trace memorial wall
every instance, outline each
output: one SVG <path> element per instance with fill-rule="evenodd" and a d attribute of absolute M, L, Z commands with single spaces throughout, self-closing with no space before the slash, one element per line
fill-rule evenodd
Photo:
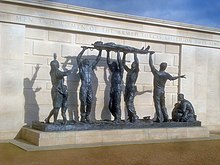
<path fill-rule="evenodd" d="M 80 81 L 77 68 L 76 57 L 81 50 L 81 46 L 89 46 L 96 41 L 109 42 L 141 48 L 149 45 L 151 50 L 155 51 L 154 60 L 154 64 L 158 69 L 161 62 L 168 62 L 167 72 L 173 75 L 185 74 L 187 78 L 176 81 L 168 81 L 166 85 L 166 104 L 169 116 L 171 117 L 171 112 L 177 100 L 177 93 L 184 93 L 186 98 L 190 100 L 193 104 L 197 115 L 197 119 L 201 121 L 203 126 L 207 126 L 211 130 L 220 130 L 220 63 L 220 29 L 216 29 L 154 19 L 133 16 L 55 3 L 33 0 L 2 0 L 0 3 L 0 61 L 1 65 L 0 78 L 0 139 L 10 139 L 15 137 L 23 125 L 30 124 L 34 121 L 42 121 L 45 119 L 52 108 L 50 70 L 50 62 L 53 58 L 53 53 L 57 53 L 60 69 L 73 69 L 73 73 L 65 79 L 69 91 L 68 104 L 69 106 L 67 114 L 68 119 L 78 121 L 80 116 L 79 109 L 80 105 L 79 96 Z M 92 109 L 91 120 L 100 120 L 111 119 L 111 115 L 108 109 L 110 82 L 109 78 L 110 74 L 106 61 L 106 52 L 103 51 L 101 60 L 96 67 L 93 82 L 93 92 L 95 96 Z M 155 112 L 153 104 L 153 77 L 149 65 L 149 55 L 138 54 L 138 58 L 140 62 L 140 70 L 137 82 L 137 95 L 135 98 L 135 106 L 137 114 L 141 118 L 148 116 L 153 117 Z M 98 50 L 87 50 L 85 56 L 93 61 L 97 56 Z M 122 95 L 122 118 L 126 120 L 127 116 Z M 128 54 L 126 61 L 130 65 L 133 61 L 133 54 Z M 115 53 L 112 53 L 110 57 L 116 59 Z M 124 80 L 125 82 L 126 73 L 124 73 Z"/>

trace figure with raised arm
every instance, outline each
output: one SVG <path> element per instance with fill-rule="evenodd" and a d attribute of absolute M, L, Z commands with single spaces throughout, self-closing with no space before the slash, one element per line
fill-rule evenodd
<path fill-rule="evenodd" d="M 178 122 L 191 122 L 196 121 L 196 117 L 194 109 L 190 101 L 189 101 L 185 99 L 183 94 L 178 94 L 178 103 L 176 103 L 174 108 L 172 112 L 172 120 Z"/>
<path fill-rule="evenodd" d="M 160 64 L 160 68 L 159 71 L 154 67 L 153 63 L 152 56 L 155 52 L 151 51 L 149 57 L 149 63 L 151 70 L 152 73 L 154 77 L 153 82 L 154 89 L 153 92 L 153 96 L 154 104 L 156 112 L 154 120 L 156 122 L 166 122 L 168 121 L 168 117 L 167 110 L 165 106 L 165 85 L 167 80 L 175 80 L 179 78 L 185 78 L 185 75 L 177 76 L 171 76 L 169 73 L 165 72 L 165 71 L 167 67 L 167 63 L 163 62 Z"/>
<path fill-rule="evenodd" d="M 59 111 L 60 107 L 61 109 L 61 113 L 63 120 L 64 124 L 68 123 L 67 122 L 66 116 L 67 104 L 67 100 L 68 96 L 67 87 L 68 86 L 64 85 L 64 76 L 68 76 L 71 72 L 71 70 L 68 70 L 64 72 L 59 70 L 59 62 L 56 60 L 57 56 L 55 52 L 54 54 L 54 60 L 50 62 L 51 69 L 50 72 L 51 79 L 52 85 L 51 93 L 53 105 L 53 109 L 50 112 L 48 116 L 45 120 L 45 123 L 50 123 L 50 119 L 53 115 L 54 117 L 54 123 L 56 124 Z"/>
<path fill-rule="evenodd" d="M 100 61 L 101 57 L 102 50 L 99 50 L 99 53 L 96 59 L 93 63 L 90 64 L 90 61 L 87 59 L 83 59 L 82 61 L 82 56 L 86 49 L 88 49 L 88 47 L 81 47 L 83 48 L 81 52 L 78 54 L 77 58 L 77 62 L 79 70 L 80 80 L 81 78 L 81 84 L 79 96 L 81 104 L 80 106 L 81 118 L 81 122 L 89 122 L 90 120 L 89 116 L 91 111 L 92 105 L 93 96 L 92 85 L 92 74 L 98 62 Z"/>
<path fill-rule="evenodd" d="M 126 85 L 125 90 L 124 99 L 126 106 L 128 114 L 128 120 L 133 123 L 136 122 L 139 117 L 137 116 L 134 105 L 134 98 L 136 94 L 137 90 L 137 88 L 135 84 L 137 80 L 139 71 L 139 61 L 135 52 L 134 55 L 134 61 L 131 66 L 131 68 L 128 67 L 125 63 L 126 57 L 126 53 L 124 53 L 123 56 L 122 63 L 124 68 L 127 72 L 126 81 Z"/>
<path fill-rule="evenodd" d="M 111 77 L 110 97 L 109 104 L 109 109 L 114 118 L 114 121 L 117 123 L 121 121 L 121 100 L 122 82 L 124 69 L 123 68 L 121 59 L 120 54 L 121 53 L 117 52 L 117 61 L 110 62 L 110 51 L 107 50 L 107 64 L 112 74 Z"/>

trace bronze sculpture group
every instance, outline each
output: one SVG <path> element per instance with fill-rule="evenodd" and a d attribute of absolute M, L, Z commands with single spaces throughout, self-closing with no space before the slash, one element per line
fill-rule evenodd
<path fill-rule="evenodd" d="M 139 62 L 137 54 L 149 54 L 149 64 L 154 78 L 153 83 L 154 88 L 153 91 L 153 99 L 156 112 L 153 121 L 156 122 L 168 122 L 168 117 L 167 110 L 165 106 L 165 85 L 167 80 L 175 80 L 179 78 L 185 78 L 185 75 L 177 76 L 172 76 L 165 71 L 167 67 L 167 63 L 161 63 L 159 71 L 154 67 L 152 57 L 154 53 L 153 51 L 149 51 L 150 47 L 139 49 L 133 47 L 120 45 L 113 43 L 103 43 L 99 41 L 92 44 L 94 47 L 82 47 L 82 51 L 77 55 L 77 62 L 79 70 L 79 74 L 81 81 L 79 96 L 81 104 L 80 103 L 81 122 L 89 122 L 93 98 L 92 85 L 92 74 L 96 66 L 101 58 L 102 50 L 107 51 L 107 64 L 111 73 L 111 84 L 110 91 L 109 110 L 114 118 L 114 123 L 119 123 L 121 120 L 121 96 L 124 70 L 127 72 L 124 99 L 128 115 L 128 122 L 135 123 L 139 118 L 135 111 L 134 100 L 137 90 L 136 83 L 139 71 Z M 50 62 L 51 69 L 50 73 L 52 85 L 51 94 L 53 103 L 53 107 L 45 121 L 45 123 L 50 123 L 50 118 L 54 115 L 54 123 L 56 123 L 59 110 L 61 107 L 61 114 L 63 118 L 63 124 L 67 123 L 66 115 L 65 115 L 67 107 L 67 86 L 64 85 L 64 76 L 71 74 L 71 69 L 64 72 L 59 70 L 59 64 L 56 58 L 56 54 L 54 54 L 54 60 Z M 185 100 L 183 94 L 178 94 L 178 103 L 176 103 L 172 113 L 172 120 L 178 122 L 185 122 L 196 121 L 196 116 L 192 104 L 187 100 Z M 99 52 L 96 60 L 91 64 L 88 59 L 82 59 L 83 54 L 88 48 L 93 49 L 97 49 Z M 134 53 L 134 60 L 130 68 L 126 64 L 126 57 L 127 53 Z M 112 51 L 116 52 L 118 60 L 111 62 L 110 58 L 110 52 Z M 123 57 L 121 60 L 121 51 L 123 53 Z"/>

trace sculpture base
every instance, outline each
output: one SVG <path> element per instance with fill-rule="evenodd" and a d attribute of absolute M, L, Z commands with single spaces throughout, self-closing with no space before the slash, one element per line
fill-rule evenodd
<path fill-rule="evenodd" d="M 125 129 L 103 130 L 96 130 L 74 131 L 69 131 L 49 132 L 45 132 L 25 127 L 24 126 L 21 130 L 21 139 L 26 141 L 37 146 L 45 146 L 68 145 L 74 145 L 78 147 L 83 146 L 81 147 L 90 146 L 102 146 L 123 144 L 142 143 L 153 142 L 161 140 L 189 139 L 192 138 L 205 138 L 209 137 L 209 132 L 207 128 L 203 127 L 193 127 L 171 128 L 152 128 L 130 129 Z"/>
<path fill-rule="evenodd" d="M 175 122 L 169 121 L 171 122 L 166 122 L 162 123 L 152 122 L 152 120 L 138 120 L 137 122 L 133 123 L 122 121 L 120 123 L 116 123 L 112 121 L 98 121 L 87 123 L 77 122 L 79 123 L 69 122 L 65 125 L 63 124 L 62 123 L 61 121 L 56 124 L 46 124 L 42 122 L 33 122 L 32 124 L 32 128 L 38 130 L 46 132 L 63 131 L 73 131 L 92 130 L 102 130 L 121 129 L 131 129 L 150 128 L 165 128 L 184 127 L 196 127 L 201 126 L 201 122 L 200 121 L 190 122 Z"/>

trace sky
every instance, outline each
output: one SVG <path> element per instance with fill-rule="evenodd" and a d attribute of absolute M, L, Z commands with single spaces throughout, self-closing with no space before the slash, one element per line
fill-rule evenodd
<path fill-rule="evenodd" d="M 110 11 L 127 14 L 159 19 L 185 23 L 204 26 L 216 28 L 220 28 L 220 0 L 47 0 L 49 1 L 62 3 L 91 8 Z"/>

